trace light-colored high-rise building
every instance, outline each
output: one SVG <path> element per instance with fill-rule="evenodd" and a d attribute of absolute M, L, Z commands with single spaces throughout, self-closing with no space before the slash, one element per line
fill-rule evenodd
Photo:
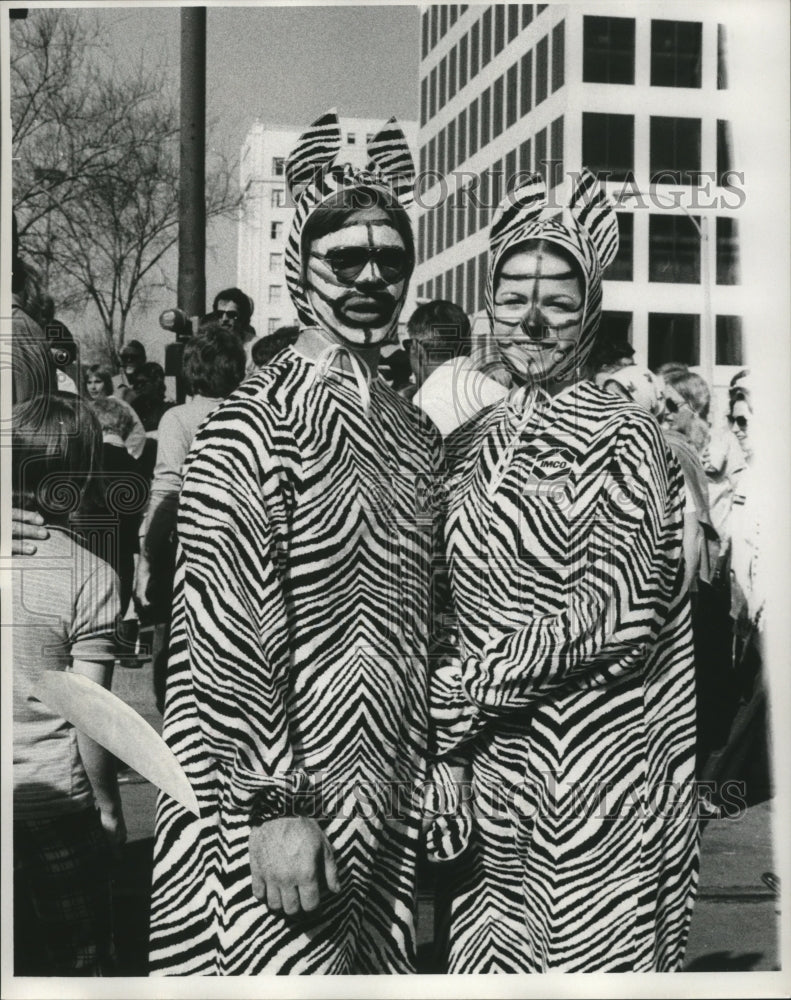
<path fill-rule="evenodd" d="M 738 238 L 739 212 L 746 200 L 743 175 L 731 160 L 726 32 L 717 19 L 716 6 L 704 2 L 656 6 L 592 0 L 583 4 L 432 5 L 422 8 L 420 80 L 420 166 L 424 181 L 419 192 L 417 293 L 421 299 L 449 298 L 473 314 L 484 308 L 488 229 L 495 206 L 526 171 L 543 172 L 551 191 L 584 165 L 596 172 L 619 204 L 620 251 L 604 282 L 604 328 L 611 334 L 628 336 L 639 360 L 653 368 L 667 361 L 685 361 L 721 387 L 746 363 L 742 326 L 746 293 L 739 280 Z"/>
<path fill-rule="evenodd" d="M 239 286 L 254 299 L 255 309 L 252 321 L 259 336 L 271 333 L 280 326 L 297 322 L 295 310 L 286 286 L 284 268 L 284 250 L 294 211 L 288 195 L 284 171 L 286 159 L 304 130 L 268 126 L 257 120 L 251 128 L 241 149 L 240 182 L 243 198 L 239 221 L 237 278 Z M 347 161 L 359 166 L 365 166 L 367 141 L 381 129 L 385 119 L 340 118 L 343 145 L 338 156 L 339 163 Z M 417 148 L 417 121 L 400 122 L 413 153 Z M 404 323 L 415 305 L 415 284 L 414 280 L 402 315 Z"/>

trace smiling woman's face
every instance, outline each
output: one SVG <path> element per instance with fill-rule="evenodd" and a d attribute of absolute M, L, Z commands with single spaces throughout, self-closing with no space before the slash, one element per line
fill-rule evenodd
<path fill-rule="evenodd" d="M 383 209 L 373 208 L 358 211 L 349 216 L 342 228 L 315 239 L 311 244 L 307 262 L 306 279 L 308 297 L 312 310 L 324 328 L 342 340 L 360 346 L 374 345 L 384 342 L 393 327 L 404 297 L 411 268 L 409 257 L 402 238 Z"/>
<path fill-rule="evenodd" d="M 93 374 L 88 374 L 86 381 L 86 386 L 88 394 L 91 399 L 94 399 L 105 396 L 105 392 L 103 380 L 97 375 Z"/>
<path fill-rule="evenodd" d="M 504 362 L 514 375 L 524 381 L 547 381 L 569 353 L 575 350 L 582 330 L 584 294 L 580 278 L 564 255 L 543 247 L 529 247 L 516 250 L 505 258 L 500 268 L 494 293 L 494 316 L 493 333 Z"/>

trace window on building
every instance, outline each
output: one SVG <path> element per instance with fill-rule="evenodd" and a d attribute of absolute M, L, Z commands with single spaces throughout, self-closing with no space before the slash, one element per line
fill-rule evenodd
<path fill-rule="evenodd" d="M 488 87 L 483 93 L 480 98 L 480 147 L 483 148 L 491 141 L 491 94 L 492 88 Z"/>
<path fill-rule="evenodd" d="M 449 26 L 452 27 L 456 22 L 459 16 L 458 5 L 452 4 L 449 9 Z"/>
<path fill-rule="evenodd" d="M 467 189 L 466 200 L 467 212 L 466 210 L 467 222 L 466 226 L 468 235 L 473 235 L 478 229 L 478 203 L 480 195 L 480 178 L 476 176 L 472 184 Z"/>
<path fill-rule="evenodd" d="M 356 134 L 351 132 L 347 134 L 346 140 L 348 145 L 356 145 Z"/>
<path fill-rule="evenodd" d="M 439 15 L 438 5 L 432 5 L 431 9 L 430 32 L 430 48 L 432 49 L 436 46 L 438 39 Z"/>
<path fill-rule="evenodd" d="M 285 190 L 281 188 L 273 188 L 271 192 L 271 207 L 283 207 L 285 204 Z"/>
<path fill-rule="evenodd" d="M 548 51 L 548 37 L 544 36 L 539 42 L 536 48 L 536 69 L 535 92 L 535 103 L 537 107 L 548 96 Z"/>
<path fill-rule="evenodd" d="M 602 310 L 601 318 L 597 338 L 599 342 L 613 343 L 632 342 L 632 331 L 633 313 L 626 311 L 620 311 Z M 607 276 L 610 277 L 608 269 Z"/>
<path fill-rule="evenodd" d="M 459 264 L 455 267 L 454 274 L 454 302 L 461 304 L 464 300 L 464 264 Z"/>
<path fill-rule="evenodd" d="M 721 186 L 728 186 L 731 179 L 726 175 L 733 170 L 732 150 L 733 146 L 731 125 L 730 121 L 718 120 L 717 125 L 716 153 L 717 161 L 717 184 Z"/>
<path fill-rule="evenodd" d="M 531 4 L 521 4 L 521 26 L 524 30 L 532 21 L 534 16 L 533 5 Z"/>
<path fill-rule="evenodd" d="M 438 109 L 442 109 L 447 101 L 447 55 L 440 60 L 438 77 L 439 83 Z"/>
<path fill-rule="evenodd" d="M 448 4 L 443 4 L 440 8 L 440 15 L 439 36 L 440 40 L 446 33 L 448 29 Z"/>
<path fill-rule="evenodd" d="M 504 86 L 505 80 L 504 76 L 498 77 L 493 86 L 492 109 L 492 139 L 496 138 L 503 132 L 505 111 L 504 100 Z"/>
<path fill-rule="evenodd" d="M 477 263 L 477 283 L 476 306 L 474 311 L 482 310 L 485 306 L 485 295 L 487 275 L 487 253 L 484 252 L 478 256 Z"/>
<path fill-rule="evenodd" d="M 603 175 L 612 180 L 625 180 L 634 170 L 634 119 L 632 115 L 609 114 L 584 112 L 582 132 L 582 162 L 598 175 Z"/>
<path fill-rule="evenodd" d="M 418 263 L 423 263 L 426 259 L 426 247 L 425 243 L 426 237 L 426 215 L 422 214 L 418 220 Z"/>
<path fill-rule="evenodd" d="M 481 229 L 487 226 L 491 215 L 491 178 L 490 169 L 487 168 L 481 172 L 479 189 L 480 205 L 477 229 Z"/>
<path fill-rule="evenodd" d="M 267 335 L 273 335 L 282 324 L 281 318 L 277 317 L 270 317 L 267 322 Z"/>
<path fill-rule="evenodd" d="M 277 240 L 281 240 L 283 233 L 283 221 L 272 221 L 270 224 L 270 239 Z"/>
<path fill-rule="evenodd" d="M 469 75 L 470 79 L 474 78 L 478 73 L 480 65 L 480 22 L 476 21 L 471 28 L 470 37 L 470 64 Z"/>
<path fill-rule="evenodd" d="M 437 134 L 437 171 L 444 176 L 446 172 L 445 145 L 446 133 L 444 128 Z"/>
<path fill-rule="evenodd" d="M 474 156 L 479 147 L 478 114 L 478 99 L 476 98 L 471 104 L 469 108 L 469 153 L 470 157 Z"/>
<path fill-rule="evenodd" d="M 561 21 L 552 29 L 552 55 L 551 78 L 551 90 L 553 93 L 563 86 L 564 82 L 565 33 L 565 22 Z"/>
<path fill-rule="evenodd" d="M 535 168 L 544 178 L 547 183 L 547 129 L 543 128 L 535 135 Z"/>
<path fill-rule="evenodd" d="M 649 282 L 699 283 L 701 272 L 701 244 L 700 235 L 695 226 L 700 224 L 699 217 L 690 217 L 663 212 L 649 215 Z"/>
<path fill-rule="evenodd" d="M 429 209 L 427 213 L 427 235 L 426 258 L 429 259 L 435 255 L 436 247 L 434 238 L 435 224 L 435 217 L 436 209 Z"/>
<path fill-rule="evenodd" d="M 559 116 L 550 125 L 550 155 L 551 161 L 550 168 L 551 172 L 548 180 L 549 186 L 553 187 L 561 183 L 563 179 L 564 157 L 564 125 L 563 116 Z"/>
<path fill-rule="evenodd" d="M 476 290 L 475 275 L 475 259 L 474 257 L 467 260 L 465 267 L 464 300 L 464 309 L 470 316 L 475 310 L 475 294 Z"/>
<path fill-rule="evenodd" d="M 458 69 L 459 73 L 459 77 L 458 86 L 460 91 L 467 84 L 468 78 L 468 62 L 469 58 L 468 47 L 468 35 L 464 34 L 459 43 Z"/>
<path fill-rule="evenodd" d="M 446 202 L 446 209 L 445 228 L 446 234 L 445 239 L 447 248 L 454 246 L 456 226 L 458 197 L 455 191 L 453 194 L 449 196 Z"/>
<path fill-rule="evenodd" d="M 456 45 L 454 45 L 449 54 L 448 69 L 448 99 L 451 100 L 455 95 L 457 91 L 457 62 L 458 54 Z"/>
<path fill-rule="evenodd" d="M 508 21 L 507 28 L 507 35 L 509 43 L 515 39 L 519 31 L 519 14 L 520 12 L 518 4 L 509 4 L 507 8 L 507 17 Z"/>
<path fill-rule="evenodd" d="M 434 297 L 434 284 L 433 279 L 429 279 L 425 284 L 425 296 L 430 302 Z"/>
<path fill-rule="evenodd" d="M 717 89 L 727 89 L 728 85 L 727 64 L 727 36 L 725 26 L 718 23 L 717 38 Z"/>
<path fill-rule="evenodd" d="M 492 51 L 492 7 L 487 7 L 481 20 L 481 68 L 485 67 L 491 59 Z"/>
<path fill-rule="evenodd" d="M 649 313 L 648 322 L 648 367 L 653 370 L 668 362 L 677 362 L 692 366 L 698 365 L 700 361 L 700 318 L 697 314 L 671 313 Z"/>
<path fill-rule="evenodd" d="M 454 242 L 459 243 L 466 238 L 467 199 L 468 195 L 466 189 L 462 188 L 457 191 L 454 210 L 456 231 Z"/>
<path fill-rule="evenodd" d="M 420 165 L 420 171 L 421 175 L 425 175 L 427 168 L 427 148 L 424 144 L 420 149 L 419 159 Z M 422 194 L 422 187 L 421 192 Z"/>
<path fill-rule="evenodd" d="M 446 130 L 446 155 L 447 169 L 448 173 L 452 172 L 455 168 L 457 164 L 456 155 L 456 120 L 454 119 L 448 123 Z"/>
<path fill-rule="evenodd" d="M 506 116 L 506 127 L 510 127 L 516 122 L 518 115 L 518 64 L 516 62 L 507 69 L 505 90 L 506 108 L 505 112 Z"/>
<path fill-rule="evenodd" d="M 505 45 L 505 22 L 506 6 L 503 4 L 498 4 L 493 7 L 495 12 L 494 19 L 494 56 L 497 56 L 503 49 Z"/>
<path fill-rule="evenodd" d="M 513 190 L 516 186 L 515 181 L 517 170 L 517 155 L 516 150 L 510 150 L 507 154 L 505 160 L 505 192 L 507 193 Z"/>
<path fill-rule="evenodd" d="M 742 317 L 731 315 L 717 315 L 715 321 L 715 364 L 743 367 L 745 363 L 743 340 Z"/>
<path fill-rule="evenodd" d="M 420 122 L 422 126 L 426 124 L 428 112 L 428 80 L 425 76 L 421 81 L 420 96 Z"/>
<path fill-rule="evenodd" d="M 716 218 L 716 284 L 721 285 L 732 285 L 740 283 L 740 275 L 738 237 L 738 223 L 735 218 L 728 216 L 721 216 Z"/>
<path fill-rule="evenodd" d="M 651 20 L 651 86 L 701 88 L 701 82 L 702 23 L 691 21 Z"/>
<path fill-rule="evenodd" d="M 285 158 L 281 157 L 274 157 L 272 163 L 272 172 L 274 176 L 283 176 L 285 171 Z"/>
<path fill-rule="evenodd" d="M 445 248 L 445 218 L 447 206 L 447 202 L 443 200 L 438 205 L 436 209 L 436 250 L 438 254 L 443 252 Z"/>
<path fill-rule="evenodd" d="M 444 299 L 444 275 L 438 275 L 435 280 L 434 294 L 437 299 Z"/>
<path fill-rule="evenodd" d="M 274 252 L 269 254 L 269 271 L 272 273 L 281 273 L 283 268 L 283 253 L 278 252 Z"/>
<path fill-rule="evenodd" d="M 532 50 L 523 55 L 520 61 L 521 74 L 520 85 L 520 115 L 524 117 L 532 109 Z"/>
<path fill-rule="evenodd" d="M 457 122 L 457 163 L 460 164 L 466 160 L 467 156 L 467 111 L 465 107 L 460 113 Z"/>
<path fill-rule="evenodd" d="M 696 118 L 666 117 L 650 116 L 650 163 L 651 183 L 660 183 L 682 185 L 696 185 L 701 168 L 701 120 Z"/>
<path fill-rule="evenodd" d="M 429 24 L 429 12 L 427 9 L 423 14 L 421 20 L 421 58 L 425 59 L 428 54 L 429 48 L 429 33 L 430 29 Z"/>
<path fill-rule="evenodd" d="M 548 5 L 546 4 L 538 4 L 537 7 L 536 16 L 537 16 L 543 13 L 546 9 Z"/>
<path fill-rule="evenodd" d="M 532 171 L 532 143 L 530 139 L 526 139 L 520 144 L 519 151 L 519 169 L 520 173 L 528 173 Z"/>
<path fill-rule="evenodd" d="M 619 247 L 616 256 L 607 269 L 605 273 L 606 280 L 621 281 L 633 281 L 634 215 L 629 212 L 618 212 L 617 216 L 619 231 Z"/>
<path fill-rule="evenodd" d="M 431 138 L 428 145 L 428 171 L 433 174 L 437 170 L 436 147 L 437 141 L 436 136 Z M 434 182 L 434 178 L 429 178 L 428 181 L 429 186 Z"/>
<path fill-rule="evenodd" d="M 268 294 L 268 300 L 270 304 L 275 303 L 279 303 L 282 299 L 282 285 L 269 285 Z"/>
<path fill-rule="evenodd" d="M 631 18 L 587 16 L 583 20 L 583 82 L 619 84 L 634 84 L 635 68 L 635 20 Z"/>
<path fill-rule="evenodd" d="M 435 66 L 431 71 L 429 77 L 429 120 L 435 117 L 437 110 L 437 69 Z"/>

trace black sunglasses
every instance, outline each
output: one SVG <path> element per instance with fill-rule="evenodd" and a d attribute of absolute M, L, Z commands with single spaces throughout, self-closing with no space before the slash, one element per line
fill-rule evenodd
<path fill-rule="evenodd" d="M 239 312 L 235 310 L 225 310 L 217 309 L 217 315 L 221 317 L 226 316 L 233 319 L 239 317 Z"/>
<path fill-rule="evenodd" d="M 407 276 L 410 266 L 410 259 L 405 250 L 397 247 L 336 247 L 323 254 L 312 250 L 312 255 L 326 261 L 337 279 L 345 284 L 351 284 L 357 279 L 368 263 L 374 262 L 382 278 L 389 283 L 398 282 Z"/>
<path fill-rule="evenodd" d="M 737 416 L 729 416 L 728 418 L 731 423 L 734 424 L 742 430 L 746 430 L 748 425 L 748 417 L 741 415 Z"/>
<path fill-rule="evenodd" d="M 669 398 L 665 398 L 665 407 L 668 413 L 675 414 L 679 412 L 684 407 L 690 405 L 685 402 L 681 404 L 676 403 L 673 399 Z"/>

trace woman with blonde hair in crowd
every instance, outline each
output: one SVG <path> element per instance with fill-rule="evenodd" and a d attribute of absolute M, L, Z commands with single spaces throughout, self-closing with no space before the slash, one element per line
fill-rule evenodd
<path fill-rule="evenodd" d="M 114 389 L 111 370 L 107 367 L 99 364 L 91 364 L 82 369 L 83 393 L 85 399 L 92 401 L 101 398 L 116 398 L 128 413 L 130 421 L 123 440 L 123 444 L 130 455 L 135 459 L 139 460 L 143 453 L 146 441 L 146 432 L 140 419 L 130 404 L 120 397 L 114 394 Z"/>

